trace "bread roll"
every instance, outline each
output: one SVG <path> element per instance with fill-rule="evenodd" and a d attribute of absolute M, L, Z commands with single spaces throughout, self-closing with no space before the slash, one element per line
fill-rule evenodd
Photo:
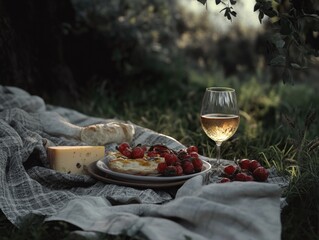
<path fill-rule="evenodd" d="M 82 141 L 88 143 L 86 144 L 95 145 L 104 145 L 108 143 L 114 143 L 131 142 L 135 131 L 133 126 L 134 125 L 120 122 L 109 122 L 111 123 L 102 124 L 98 124 L 92 125 L 82 128 L 80 137 Z"/>

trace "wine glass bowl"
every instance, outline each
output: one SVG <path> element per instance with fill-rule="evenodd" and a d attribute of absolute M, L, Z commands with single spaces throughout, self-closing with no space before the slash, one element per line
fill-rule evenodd
<path fill-rule="evenodd" d="M 205 90 L 202 102 L 200 117 L 202 129 L 203 129 L 206 135 L 216 143 L 217 161 L 217 166 L 220 167 L 220 147 L 223 142 L 227 140 L 234 135 L 238 128 L 240 120 L 238 107 L 237 102 L 235 89 L 223 87 L 210 87 Z"/>

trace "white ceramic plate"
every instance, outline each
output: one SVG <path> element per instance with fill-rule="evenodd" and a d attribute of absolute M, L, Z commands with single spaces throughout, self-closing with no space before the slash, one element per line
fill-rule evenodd
<path fill-rule="evenodd" d="M 108 160 L 109 160 L 106 156 L 102 159 L 97 161 L 96 164 L 97 168 L 102 171 L 108 174 L 113 178 L 129 180 L 137 181 L 150 182 L 167 182 L 185 180 L 201 174 L 205 173 L 211 169 L 211 165 L 207 162 L 203 160 L 202 159 L 203 163 L 202 171 L 193 174 L 178 176 L 164 177 L 166 176 L 143 176 L 128 174 L 112 171 L 108 166 Z"/>
<path fill-rule="evenodd" d="M 96 165 L 96 162 L 94 162 L 88 165 L 86 169 L 88 174 L 90 175 L 94 178 L 98 180 L 109 184 L 113 184 L 126 186 L 140 188 L 164 189 L 177 188 L 184 184 L 184 182 L 188 180 L 187 179 L 179 181 L 156 182 L 150 181 L 135 181 L 128 179 L 129 180 L 123 179 L 119 179 L 113 178 L 108 174 L 104 172 L 99 170 Z"/>

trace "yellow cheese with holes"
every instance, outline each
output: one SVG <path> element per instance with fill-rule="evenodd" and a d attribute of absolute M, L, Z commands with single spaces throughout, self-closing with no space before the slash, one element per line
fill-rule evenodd
<path fill-rule="evenodd" d="M 79 174 L 86 174 L 84 168 L 93 162 L 103 158 L 105 154 L 105 150 L 104 146 L 55 146 L 53 147 L 48 147 L 47 151 L 48 155 L 48 159 L 50 163 L 51 168 L 57 171 L 66 173 Z"/>

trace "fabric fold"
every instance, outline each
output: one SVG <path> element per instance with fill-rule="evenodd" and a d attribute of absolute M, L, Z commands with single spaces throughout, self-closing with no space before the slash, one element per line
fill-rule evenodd
<path fill-rule="evenodd" d="M 114 206 L 109 206 L 101 199 L 74 199 L 63 209 L 57 215 L 47 218 L 47 221 L 66 221 L 88 232 L 106 233 L 114 235 L 125 233 L 131 236 L 145 236 L 149 239 L 173 239 L 180 240 L 188 238 L 195 239 L 280 239 L 281 232 L 280 211 L 280 202 L 281 188 L 274 184 L 260 183 L 250 183 L 236 182 L 224 184 L 211 184 L 199 187 L 191 182 L 197 182 L 201 175 L 190 180 L 179 190 L 190 194 L 179 195 L 176 199 L 163 204 L 137 204 Z M 80 212 L 82 217 L 78 217 Z"/>

